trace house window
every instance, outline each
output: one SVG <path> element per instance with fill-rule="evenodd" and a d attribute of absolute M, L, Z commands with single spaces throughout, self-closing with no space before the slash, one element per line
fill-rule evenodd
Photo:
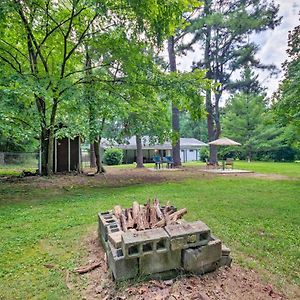
<path fill-rule="evenodd" d="M 194 152 L 194 150 L 190 149 L 189 152 Z"/>

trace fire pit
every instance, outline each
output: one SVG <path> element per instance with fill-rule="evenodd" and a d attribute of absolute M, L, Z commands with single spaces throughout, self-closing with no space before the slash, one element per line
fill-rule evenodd
<path fill-rule="evenodd" d="M 138 276 L 146 276 L 154 278 L 170 278 L 184 272 L 198 274 L 202 274 L 216 270 L 218 267 L 231 264 L 230 250 L 217 238 L 212 235 L 211 231 L 207 225 L 200 221 L 190 222 L 181 219 L 183 215 L 188 212 L 185 208 L 177 210 L 176 207 L 172 206 L 168 203 L 164 206 L 160 206 L 159 202 L 156 198 L 152 204 L 150 200 L 146 205 L 140 205 L 134 201 L 132 208 L 123 209 L 119 206 L 115 206 L 112 211 L 102 212 L 98 213 L 99 225 L 99 237 L 106 252 L 108 265 L 114 279 L 118 281 L 134 278 Z"/>

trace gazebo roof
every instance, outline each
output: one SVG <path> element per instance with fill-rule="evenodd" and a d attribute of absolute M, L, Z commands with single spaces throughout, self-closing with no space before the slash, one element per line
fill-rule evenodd
<path fill-rule="evenodd" d="M 241 145 L 241 144 L 228 138 L 224 137 L 222 138 L 220 138 L 216 140 L 210 142 L 207 144 L 211 145 L 228 146 L 234 146 Z"/>

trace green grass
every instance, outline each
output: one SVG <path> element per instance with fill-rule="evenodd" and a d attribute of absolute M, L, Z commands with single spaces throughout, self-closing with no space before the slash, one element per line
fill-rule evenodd
<path fill-rule="evenodd" d="M 235 261 L 243 265 L 272 273 L 279 276 L 278 284 L 283 284 L 287 281 L 300 285 L 299 267 L 300 263 L 300 206 L 299 181 L 276 181 L 247 178 L 218 178 L 200 180 L 192 179 L 179 182 L 124 187 L 118 188 L 76 187 L 68 191 L 64 189 L 30 189 L 19 186 L 3 185 L 0 189 L 0 239 L 0 286 L 6 287 L 0 290 L 0 299 L 25 299 L 69 299 L 80 298 L 76 289 L 68 290 L 65 283 L 67 271 L 87 261 L 84 258 L 86 251 L 82 242 L 87 235 L 97 227 L 97 212 L 109 209 L 116 204 L 127 206 L 135 200 L 142 202 L 146 199 L 157 196 L 163 202 L 170 200 L 178 207 L 187 207 L 188 211 L 187 220 L 201 219 L 211 227 L 215 235 L 219 237 L 232 249 Z M 85 284 L 76 277 L 72 276 L 72 280 L 78 284 Z M 50 269 L 45 267 L 44 264 L 52 264 L 56 268 Z"/>
<path fill-rule="evenodd" d="M 234 167 L 238 169 L 250 170 L 258 173 L 273 174 L 278 174 L 287 176 L 292 177 L 300 178 L 300 163 L 282 162 L 250 162 L 250 163 L 243 161 L 235 161 L 234 163 Z"/>
<path fill-rule="evenodd" d="M 249 163 L 245 161 L 234 161 L 234 168 L 237 169 L 247 170 L 252 171 L 257 173 L 268 174 L 273 174 L 284 175 L 289 177 L 300 178 L 300 163 L 296 162 L 263 162 L 257 161 L 249 162 Z M 189 162 L 182 165 L 187 166 L 205 166 L 205 164 L 201 162 Z"/>

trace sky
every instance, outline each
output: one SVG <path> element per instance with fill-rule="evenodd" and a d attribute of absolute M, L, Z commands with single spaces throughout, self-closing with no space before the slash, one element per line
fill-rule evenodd
<path fill-rule="evenodd" d="M 273 30 L 269 30 L 265 32 L 253 36 L 254 40 L 260 45 L 260 50 L 256 56 L 265 64 L 275 64 L 280 70 L 282 63 L 287 59 L 286 48 L 287 50 L 288 32 L 298 25 L 300 25 L 299 17 L 300 5 L 300 0 L 275 0 L 274 2 L 280 5 L 279 16 L 283 17 L 280 25 Z M 260 81 L 267 89 L 267 95 L 270 96 L 277 90 L 279 83 L 283 76 L 282 72 L 275 77 L 271 77 L 267 72 L 260 72 L 259 75 Z M 190 52 L 187 57 L 178 58 L 178 70 L 189 70 L 193 60 L 197 60 L 197 52 Z"/>

